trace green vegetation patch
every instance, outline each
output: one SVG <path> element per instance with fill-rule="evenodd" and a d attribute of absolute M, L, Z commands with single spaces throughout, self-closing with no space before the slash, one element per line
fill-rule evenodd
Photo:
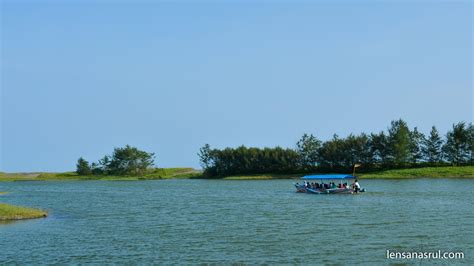
<path fill-rule="evenodd" d="M 419 168 L 405 169 L 387 170 L 378 172 L 359 174 L 358 177 L 365 179 L 390 178 L 396 179 L 411 178 L 474 178 L 474 166 L 453 166 L 449 167 L 429 167 Z"/>
<path fill-rule="evenodd" d="M 79 175 L 75 172 L 51 173 L 0 173 L 0 181 L 57 181 L 80 180 L 121 180 L 125 181 L 144 180 L 166 179 L 189 178 L 198 178 L 202 176 L 202 171 L 191 168 L 155 168 L 153 169 L 149 169 L 145 174 L 137 176 L 121 175 Z"/>
<path fill-rule="evenodd" d="M 0 221 L 15 220 L 27 219 L 38 218 L 46 217 L 47 216 L 47 212 L 37 209 L 21 207 L 7 204 L 0 203 Z"/>
<path fill-rule="evenodd" d="M 299 174 L 264 174 L 262 175 L 249 175 L 235 176 L 231 176 L 223 178 L 223 179 L 228 180 L 260 180 L 279 179 L 293 179 L 298 178 L 302 176 L 302 174 L 298 175 Z"/>
<path fill-rule="evenodd" d="M 153 172 L 148 173 L 143 176 L 146 179 L 161 179 L 182 178 L 196 178 L 201 176 L 202 172 L 198 170 L 191 168 L 157 168 L 152 171 Z"/>

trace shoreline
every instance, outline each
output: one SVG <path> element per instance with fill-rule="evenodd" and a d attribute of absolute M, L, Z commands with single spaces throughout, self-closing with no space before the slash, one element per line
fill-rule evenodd
<path fill-rule="evenodd" d="M 178 179 L 192 179 L 215 180 L 259 180 L 298 179 L 308 173 L 292 174 L 269 174 L 241 175 L 213 178 L 207 178 L 202 176 L 202 171 L 191 168 L 161 168 L 154 171 L 143 176 L 100 176 L 96 175 L 84 176 L 80 176 L 73 172 L 57 173 L 0 173 L 0 182 L 25 181 L 138 181 L 155 180 Z M 474 166 L 446 166 L 442 167 L 428 167 L 418 168 L 398 169 L 356 174 L 359 179 L 410 179 L 425 178 L 436 179 L 440 178 L 457 179 L 474 179 Z"/>

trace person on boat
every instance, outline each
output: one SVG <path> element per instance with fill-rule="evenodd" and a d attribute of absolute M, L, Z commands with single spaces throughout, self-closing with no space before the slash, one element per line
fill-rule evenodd
<path fill-rule="evenodd" d="M 360 184 L 359 184 L 357 179 L 355 179 L 354 186 L 354 192 L 357 193 L 360 191 Z"/>

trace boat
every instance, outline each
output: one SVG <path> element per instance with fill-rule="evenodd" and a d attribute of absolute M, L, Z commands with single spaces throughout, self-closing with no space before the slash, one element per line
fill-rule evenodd
<path fill-rule="evenodd" d="M 352 175 L 342 174 L 326 174 L 324 175 L 310 175 L 304 176 L 300 179 L 304 180 L 304 184 L 295 183 L 296 191 L 300 193 L 319 194 L 352 194 L 366 191 L 362 188 L 356 192 L 352 185 L 353 184 L 352 180 L 356 180 L 356 176 Z M 308 181 L 321 181 L 317 184 L 324 184 L 324 181 L 339 181 L 339 185 L 334 188 L 330 188 L 326 187 L 320 185 L 316 187 L 312 186 Z M 348 186 L 342 186 L 345 182 Z"/>

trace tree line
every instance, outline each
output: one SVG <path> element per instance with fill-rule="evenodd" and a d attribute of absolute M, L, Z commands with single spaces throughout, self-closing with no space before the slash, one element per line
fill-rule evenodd
<path fill-rule="evenodd" d="M 311 134 L 304 134 L 298 141 L 294 149 L 277 147 L 273 148 L 250 148 L 243 146 L 236 148 L 214 149 L 207 144 L 200 149 L 198 155 L 206 177 L 220 177 L 233 175 L 270 173 L 275 174 L 283 174 L 317 172 L 349 172 L 352 166 L 357 163 L 363 164 L 361 170 L 366 172 L 387 169 L 429 166 L 466 165 L 474 163 L 474 128 L 472 123 L 457 122 L 443 137 L 434 125 L 426 136 L 415 127 L 411 130 L 403 119 L 392 121 L 386 132 L 382 131 L 377 133 L 355 135 L 351 134 L 344 138 L 334 135 L 332 139 L 324 142 Z"/>
<path fill-rule="evenodd" d="M 112 155 L 106 155 L 97 162 L 90 163 L 82 157 L 79 158 L 76 165 L 76 172 L 80 175 L 112 175 L 135 176 L 143 175 L 145 173 L 154 165 L 155 154 L 146 152 L 127 145 L 122 148 L 115 148 Z"/>

